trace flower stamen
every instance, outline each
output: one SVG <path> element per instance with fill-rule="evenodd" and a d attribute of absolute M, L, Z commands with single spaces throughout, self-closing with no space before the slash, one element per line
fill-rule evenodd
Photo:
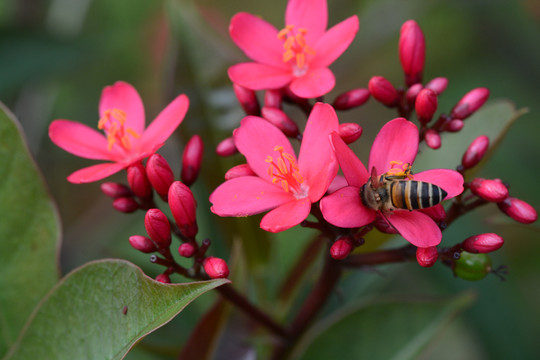
<path fill-rule="evenodd" d="M 390 177 L 394 177 L 412 179 L 411 171 L 412 167 L 410 163 L 404 163 L 401 161 L 390 161 L 390 164 L 391 168 L 387 171 L 385 175 Z"/>
<path fill-rule="evenodd" d="M 130 128 L 126 128 L 125 125 L 127 115 L 125 111 L 117 108 L 105 110 L 103 115 L 98 122 L 98 129 L 105 131 L 108 143 L 108 150 L 110 151 L 115 143 L 117 143 L 126 150 L 131 150 L 131 144 L 129 136 L 136 139 L 141 136 L 134 130 Z"/>
<path fill-rule="evenodd" d="M 307 34 L 307 30 L 302 28 L 297 29 L 297 31 L 294 30 L 294 25 L 288 25 L 278 33 L 278 39 L 284 41 L 283 46 L 284 51 L 283 56 L 283 62 L 287 63 L 292 60 L 294 60 L 293 66 L 295 75 L 300 76 L 304 75 L 307 71 L 306 54 L 315 55 L 315 50 L 308 45 L 305 39 L 305 35 Z"/>
<path fill-rule="evenodd" d="M 265 160 L 269 164 L 268 173 L 272 178 L 272 183 L 277 184 L 279 182 L 285 192 L 292 192 L 295 194 L 303 194 L 304 190 L 302 186 L 304 179 L 300 173 L 299 168 L 293 155 L 285 152 L 283 146 L 276 146 L 273 150 L 279 152 L 279 156 L 275 161 L 272 156 L 268 156 Z"/>

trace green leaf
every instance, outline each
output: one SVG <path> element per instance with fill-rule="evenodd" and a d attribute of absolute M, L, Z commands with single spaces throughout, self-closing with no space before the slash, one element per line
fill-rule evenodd
<path fill-rule="evenodd" d="M 421 300 L 415 299 L 407 300 L 399 299 L 377 298 L 350 306 L 336 312 L 315 326 L 303 337 L 292 358 L 315 359 L 348 358 L 363 359 L 417 359 L 419 354 L 454 317 L 472 303 L 474 296 L 470 293 L 444 300 Z"/>
<path fill-rule="evenodd" d="M 59 241 L 59 223 L 56 210 L 45 188 L 44 182 L 26 146 L 19 126 L 14 117 L 4 105 L 0 103 L 0 213 L 2 218 L 0 225 L 0 357 L 6 354 L 10 346 L 14 343 L 32 311 L 41 299 L 54 285 L 58 280 L 57 260 Z"/>
<path fill-rule="evenodd" d="M 131 347 L 141 338 L 168 322 L 196 298 L 206 292 L 230 281 L 223 279 L 182 284 L 165 284 L 159 283 L 146 276 L 138 267 L 124 260 L 101 260 L 86 264 L 70 273 L 53 289 L 36 310 L 17 342 L 5 359 L 56 359 L 122 359 Z"/>
<path fill-rule="evenodd" d="M 490 149 L 486 158 L 488 158 L 498 146 L 513 123 L 521 116 L 527 112 L 527 109 L 516 110 L 513 104 L 509 101 L 499 100 L 500 101 L 491 102 L 466 120 L 463 130 L 456 134 L 448 133 L 443 134 L 441 149 L 434 151 L 424 146 L 420 147 L 422 152 L 415 161 L 413 170 L 417 172 L 429 169 L 438 168 L 454 168 L 461 163 L 461 159 L 466 149 L 474 139 L 481 135 L 485 135 L 489 137 L 490 141 Z M 479 170 L 477 165 L 474 170 Z"/>

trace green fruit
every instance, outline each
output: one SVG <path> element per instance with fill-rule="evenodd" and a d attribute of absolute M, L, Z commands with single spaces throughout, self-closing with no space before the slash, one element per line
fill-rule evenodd
<path fill-rule="evenodd" d="M 459 277 L 465 280 L 474 281 L 480 280 L 484 278 L 487 274 L 491 272 L 492 266 L 490 257 L 486 254 L 473 254 L 468 252 L 462 251 L 460 259 L 455 261 L 453 271 L 455 276 Z"/>

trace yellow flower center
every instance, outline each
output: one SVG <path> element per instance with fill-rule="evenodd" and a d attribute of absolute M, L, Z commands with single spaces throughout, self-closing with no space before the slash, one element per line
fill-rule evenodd
<path fill-rule="evenodd" d="M 294 156 L 285 152 L 282 146 L 276 146 L 273 150 L 279 152 L 279 156 L 275 161 L 272 156 L 268 156 L 265 160 L 269 164 L 268 173 L 272 178 L 272 183 L 276 184 L 280 183 L 284 191 L 293 193 L 296 195 L 305 195 L 305 190 L 302 186 L 304 180 L 300 172 Z"/>
<path fill-rule="evenodd" d="M 306 54 L 315 55 L 315 50 L 307 45 L 305 38 L 308 30 L 301 28 L 295 30 L 293 25 L 288 25 L 278 33 L 278 39 L 284 41 L 283 46 L 284 51 L 283 56 L 283 62 L 287 63 L 292 61 L 294 73 L 297 76 L 301 76 L 307 72 L 306 58 Z"/>
<path fill-rule="evenodd" d="M 108 150 L 111 150 L 114 144 L 117 143 L 126 150 L 130 150 L 131 148 L 130 136 L 134 138 L 139 138 L 140 136 L 137 132 L 130 128 L 125 128 L 126 112 L 116 108 L 111 109 L 107 109 L 99 120 L 98 123 L 98 129 L 105 131 L 108 143 Z"/>

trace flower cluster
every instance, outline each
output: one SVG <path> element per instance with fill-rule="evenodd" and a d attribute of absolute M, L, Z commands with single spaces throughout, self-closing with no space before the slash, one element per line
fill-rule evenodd
<path fill-rule="evenodd" d="M 415 259 L 421 266 L 429 267 L 439 260 L 450 267 L 457 276 L 467 277 L 461 254 L 484 254 L 501 248 L 504 239 L 493 233 L 474 235 L 453 246 L 440 247 L 443 232 L 454 220 L 481 205 L 495 203 L 502 212 L 519 222 L 530 223 L 537 220 L 536 211 L 527 203 L 509 195 L 508 186 L 499 179 L 476 178 L 465 182 L 468 171 L 478 165 L 489 148 L 488 136 L 479 136 L 465 151 L 461 163 L 455 169 L 417 169 L 413 167 L 421 144 L 436 150 L 443 146 L 441 133 L 458 133 L 465 125 L 465 120 L 484 105 L 489 95 L 489 89 L 478 87 L 465 94 L 448 112 L 437 115 L 439 98 L 449 84 L 447 78 L 437 77 L 425 82 L 423 78 L 426 50 L 424 34 L 416 22 L 409 19 L 401 28 L 398 53 L 404 77 L 404 87 L 398 88 L 383 76 L 373 76 L 365 87 L 354 88 L 339 95 L 329 104 L 322 99 L 335 87 L 336 79 L 329 67 L 351 44 L 359 28 L 358 16 L 352 16 L 327 30 L 327 5 L 325 0 L 290 0 L 286 8 L 284 27 L 280 30 L 259 17 L 248 13 L 239 13 L 232 18 L 229 28 L 231 39 L 252 61 L 233 65 L 227 70 L 235 94 L 246 114 L 232 134 L 216 146 L 216 153 L 221 156 L 243 155 L 246 161 L 226 171 L 225 181 L 210 194 L 211 212 L 220 216 L 242 217 L 267 212 L 259 223 L 262 229 L 271 232 L 281 232 L 297 225 L 319 229 L 327 238 L 330 257 L 353 267 L 361 260 L 350 253 L 364 243 L 372 230 L 400 235 L 411 244 L 404 247 L 402 257 L 409 258 L 411 247 L 416 253 Z M 152 261 L 168 267 L 158 280 L 168 282 L 172 272 L 197 279 L 202 267 L 211 278 L 227 277 L 228 269 L 223 260 L 205 255 L 211 240 L 197 244 L 196 201 L 189 187 L 197 177 L 202 162 L 203 142 L 200 136 L 194 135 L 184 149 L 181 181 L 177 181 L 166 160 L 156 152 L 182 121 L 188 109 L 188 97 L 180 95 L 145 129 L 143 105 L 137 91 L 129 84 L 119 82 L 104 89 L 100 102 L 98 127 L 104 134 L 78 123 L 56 119 L 50 126 L 50 138 L 60 147 L 78 156 L 109 162 L 78 170 L 67 178 L 71 182 L 80 183 L 100 180 L 122 169 L 127 169 L 127 185 L 111 182 L 102 183 L 102 191 L 112 198 L 115 209 L 128 213 L 140 209 L 146 210 L 145 224 L 148 236 L 134 235 L 129 240 L 134 249 L 147 253 L 157 252 Z M 362 137 L 362 127 L 355 123 L 340 123 L 336 111 L 350 110 L 364 105 L 372 97 L 383 105 L 396 110 L 397 117 L 386 122 L 375 137 L 366 166 L 348 145 Z M 182 268 L 170 253 L 171 233 L 181 239 L 177 254 L 195 259 L 192 269 Z M 154 192 L 169 206 L 174 222 L 158 208 L 153 196 Z M 284 101 L 300 109 L 308 117 L 305 122 L 288 113 Z"/>
<path fill-rule="evenodd" d="M 479 136 L 466 148 L 451 148 L 443 142 L 445 136 L 454 136 L 467 126 L 467 119 L 482 107 L 489 97 L 489 89 L 482 87 L 473 88 L 444 113 L 438 103 L 449 83 L 443 76 L 424 80 L 426 45 L 423 31 L 413 19 L 402 24 L 397 51 L 403 74 L 402 87 L 382 76 L 373 76 L 366 82 L 336 95 L 332 94 L 337 81 L 330 67 L 352 44 L 359 27 L 358 16 L 351 16 L 328 29 L 327 0 L 289 0 L 285 12 L 285 21 L 280 30 L 258 16 L 240 12 L 230 20 L 229 33 L 232 41 L 251 60 L 228 67 L 228 73 L 234 93 L 245 114 L 215 147 L 215 160 L 235 164 L 224 173 L 224 181 L 209 191 L 209 198 L 197 199 L 192 187 L 202 170 L 205 140 L 199 135 L 192 135 L 184 146 L 179 177 L 175 174 L 165 157 L 157 152 L 183 121 L 189 106 L 187 95 L 179 95 L 146 127 L 143 102 L 135 88 L 123 81 L 104 88 L 99 104 L 98 130 L 70 120 L 54 120 L 48 133 L 55 144 L 74 155 L 103 162 L 73 172 L 67 179 L 73 183 L 96 182 L 125 169 L 126 182 L 106 181 L 101 184 L 101 191 L 112 199 L 113 208 L 122 213 L 144 212 L 145 234 L 132 235 L 127 240 L 133 249 L 149 255 L 151 262 L 161 267 L 155 280 L 164 283 L 175 282 L 176 275 L 195 281 L 229 277 L 229 266 L 225 260 L 210 252 L 218 251 L 209 238 L 200 239 L 208 223 L 220 217 L 245 217 L 260 214 L 260 229 L 276 234 L 298 226 L 317 232 L 288 275 L 280 292 L 280 303 L 292 303 L 287 297 L 296 292 L 308 295 L 274 320 L 273 316 L 224 280 L 209 282 L 223 285 L 216 290 L 254 323 L 241 322 L 251 329 L 259 324 L 274 336 L 272 358 L 288 358 L 337 285 L 344 270 L 408 261 L 428 268 L 441 263 L 455 276 L 467 280 L 479 280 L 491 273 L 503 279 L 505 266 L 493 267 L 488 254 L 501 248 L 506 240 L 494 232 L 457 234 L 458 240 L 450 238 L 445 230 L 461 217 L 482 206 L 489 205 L 520 223 L 529 224 L 537 220 L 536 210 L 524 201 L 510 195 L 509 185 L 501 179 L 472 176 L 493 149 L 486 134 Z M 340 121 L 340 111 L 354 111 L 371 100 L 396 112 L 387 118 L 363 120 L 381 125 L 376 134 L 365 134 L 360 123 Z M 454 168 L 421 168 L 417 157 L 434 155 L 439 148 L 464 156 Z M 203 343 L 200 330 L 215 326 L 211 323 L 224 315 L 219 301 L 201 321 L 188 344 L 186 354 Z M 321 252 L 323 256 L 320 275 L 309 292 L 299 280 Z M 241 266 L 250 254 L 246 251 L 237 257 L 240 271 L 233 269 L 231 278 L 250 274 Z M 225 226 L 216 231 L 220 236 L 252 241 L 248 236 L 227 233 Z M 352 151 L 358 141 L 372 145 L 367 153 Z M 206 218 L 197 217 L 197 211 L 205 211 Z M 283 324 L 284 319 L 293 319 L 290 324 Z"/>
<path fill-rule="evenodd" d="M 68 180 L 75 183 L 91 182 L 99 180 L 126 168 L 128 185 L 115 182 L 105 182 L 100 185 L 103 193 L 113 199 L 113 207 L 120 212 L 130 213 L 140 209 L 146 212 L 144 221 L 146 230 L 148 236 L 134 235 L 129 238 L 129 242 L 133 248 L 144 253 L 159 253 L 162 257 L 153 254 L 150 261 L 166 266 L 166 270 L 155 279 L 161 282 L 170 282 L 169 274 L 176 272 L 188 277 L 197 277 L 202 267 L 210 278 L 228 277 L 228 267 L 222 259 L 205 255 L 210 243 L 206 238 L 200 246 L 196 240 L 198 229 L 196 214 L 197 203 L 190 188 L 198 176 L 202 162 L 203 148 L 202 139 L 197 134 L 189 140 L 184 150 L 180 181 L 175 181 L 175 176 L 167 160 L 156 152 L 181 123 L 188 109 L 189 102 L 185 95 L 180 95 L 160 113 L 156 119 L 145 129 L 144 124 L 145 117 L 143 104 L 137 91 L 131 85 L 124 82 L 118 82 L 103 89 L 99 106 L 100 118 L 98 122 L 98 128 L 104 131 L 104 135 L 83 124 L 67 120 L 56 120 L 50 125 L 49 134 L 52 141 L 67 151 L 85 158 L 112 161 L 107 163 L 92 166 L 79 170 L 68 176 Z M 171 252 L 172 238 L 171 233 L 175 234 L 180 240 L 177 253 L 182 257 L 194 259 L 192 267 L 187 269 L 179 265 L 174 259 Z M 173 217 L 172 221 L 159 207 L 153 197 L 155 192 L 167 204 Z"/>

